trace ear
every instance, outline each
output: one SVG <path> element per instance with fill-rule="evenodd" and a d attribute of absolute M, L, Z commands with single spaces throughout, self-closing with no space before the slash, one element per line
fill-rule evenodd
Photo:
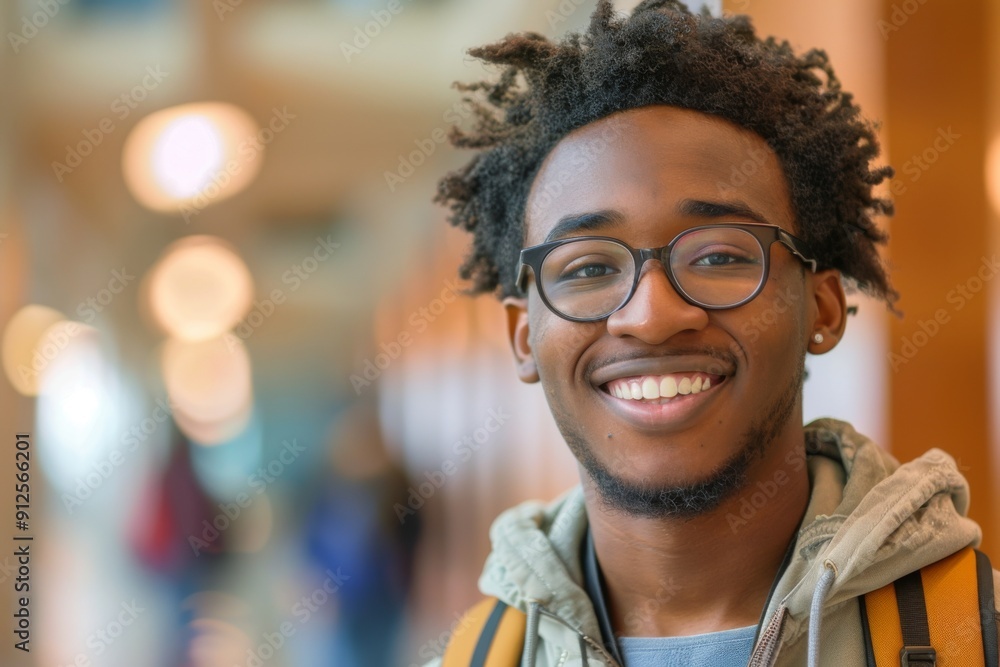
<path fill-rule="evenodd" d="M 813 318 L 807 333 L 807 350 L 814 354 L 823 354 L 833 349 L 843 336 L 846 325 L 846 299 L 839 270 L 829 269 L 811 275 L 812 296 L 814 301 Z M 817 343 L 814 337 L 817 333 L 822 335 L 822 341 Z"/>
<path fill-rule="evenodd" d="M 530 333 L 527 310 L 527 300 L 523 298 L 511 297 L 505 297 L 502 302 L 506 312 L 509 338 L 515 358 L 517 373 L 522 382 L 533 383 L 540 381 L 530 343 Z"/>

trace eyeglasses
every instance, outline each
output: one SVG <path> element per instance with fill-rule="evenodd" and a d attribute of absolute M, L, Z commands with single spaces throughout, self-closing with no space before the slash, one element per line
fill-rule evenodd
<path fill-rule="evenodd" d="M 776 225 L 753 223 L 724 223 L 689 228 L 678 235 L 667 245 L 657 248 L 634 248 L 615 238 L 593 236 L 573 237 L 541 244 L 521 250 L 516 285 L 521 292 L 525 293 L 529 267 L 535 277 L 540 297 L 549 309 L 564 319 L 580 322 L 596 321 L 606 318 L 627 304 L 636 291 L 643 264 L 652 258 L 660 261 L 673 288 L 689 303 L 707 309 L 725 309 L 740 306 L 750 301 L 760 293 L 768 277 L 770 246 L 778 241 L 816 273 L 817 265 L 806 243 Z"/>

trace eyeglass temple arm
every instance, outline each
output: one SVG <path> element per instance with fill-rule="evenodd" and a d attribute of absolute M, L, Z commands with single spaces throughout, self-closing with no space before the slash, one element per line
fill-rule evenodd
<path fill-rule="evenodd" d="M 526 292 L 525 283 L 527 276 L 528 265 L 523 260 L 519 260 L 516 271 L 515 287 L 523 294 Z"/>
<path fill-rule="evenodd" d="M 779 239 L 790 251 L 794 255 L 809 266 L 812 273 L 816 273 L 818 267 L 817 260 L 807 257 L 805 253 L 809 252 L 808 248 L 805 244 L 783 230 L 778 229 L 778 235 Z"/>

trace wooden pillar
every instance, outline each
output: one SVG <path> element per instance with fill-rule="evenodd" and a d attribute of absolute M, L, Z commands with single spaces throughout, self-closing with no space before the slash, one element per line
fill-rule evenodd
<path fill-rule="evenodd" d="M 972 488 L 971 516 L 984 528 L 984 551 L 998 559 L 996 491 L 992 488 L 988 399 L 987 314 L 998 268 L 992 264 L 990 222 L 983 180 L 984 149 L 988 128 L 989 61 L 989 0 L 883 0 L 883 18 L 876 27 L 886 40 L 887 104 L 886 128 L 891 162 L 898 172 L 892 184 L 897 213 L 891 224 L 890 254 L 895 284 L 902 296 L 899 306 L 906 316 L 890 323 L 890 424 L 893 454 L 904 462 L 933 447 L 940 447 L 953 455 Z"/>

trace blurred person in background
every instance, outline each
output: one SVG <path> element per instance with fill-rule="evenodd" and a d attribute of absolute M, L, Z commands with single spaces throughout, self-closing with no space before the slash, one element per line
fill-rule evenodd
<path fill-rule="evenodd" d="M 378 419 L 377 393 L 371 392 L 352 406 L 333 431 L 332 477 L 323 480 L 323 487 L 306 520 L 306 538 L 308 553 L 320 569 L 340 573 L 337 592 L 338 612 L 330 665 L 338 667 L 395 667 L 404 636 L 404 623 L 413 575 L 414 558 L 420 523 L 417 517 L 401 523 L 393 509 L 393 503 L 406 494 L 409 482 L 405 472 L 387 451 Z"/>
<path fill-rule="evenodd" d="M 1000 579 L 980 552 L 981 529 L 966 516 L 970 489 L 949 455 L 935 448 L 903 466 L 846 422 L 826 418 L 802 425 L 802 394 L 806 354 L 827 354 L 839 343 L 847 325 L 845 286 L 881 299 L 891 310 L 897 297 L 878 252 L 887 237 L 874 220 L 893 206 L 872 191 L 894 172 L 871 164 L 880 154 L 874 129 L 839 83 L 823 51 L 796 54 L 787 43 L 757 38 L 748 18 L 694 15 L 676 0 L 645 0 L 627 17 L 616 16 L 611 2 L 600 1 L 586 32 L 554 41 L 533 33 L 513 35 L 469 53 L 501 68 L 499 79 L 461 86 L 478 111 L 475 127 L 452 134 L 455 145 L 480 151 L 466 166 L 441 181 L 437 200 L 451 207 L 451 223 L 472 233 L 472 251 L 461 271 L 477 293 L 495 293 L 504 303 L 518 376 L 526 383 L 540 382 L 560 431 L 578 462 L 582 484 L 549 505 L 528 502 L 501 514 L 490 531 L 493 547 L 478 586 L 488 598 L 472 610 L 443 657 L 445 667 L 456 665 L 806 665 L 869 665 L 886 651 L 875 626 L 894 628 L 904 644 L 886 653 L 904 664 L 998 664 L 994 587 Z M 968 602 L 952 625 L 926 633 L 941 594 Z M 943 573 L 963 572 L 966 586 L 939 585 Z M 908 602 L 925 613 L 910 625 Z"/>

